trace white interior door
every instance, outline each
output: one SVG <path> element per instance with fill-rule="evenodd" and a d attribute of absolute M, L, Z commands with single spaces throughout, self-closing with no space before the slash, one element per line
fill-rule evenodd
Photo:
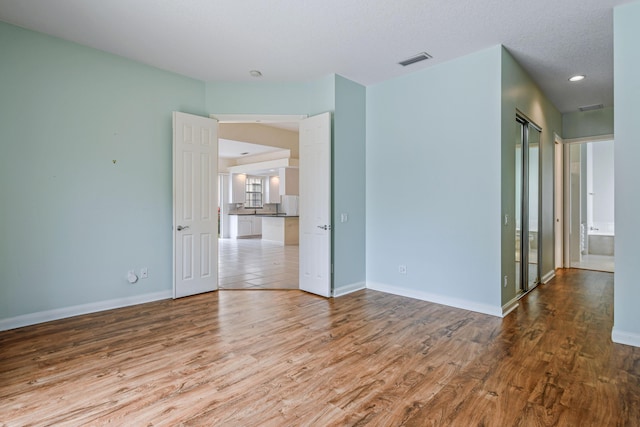
<path fill-rule="evenodd" d="M 218 288 L 217 271 L 218 250 L 217 231 L 217 161 L 218 153 L 217 120 L 177 112 L 173 112 L 173 251 L 174 276 L 173 297 L 177 298 L 215 290 Z"/>
<path fill-rule="evenodd" d="M 332 277 L 331 272 L 331 116 L 329 112 L 301 120 L 299 133 L 300 151 L 300 194 L 299 201 L 300 221 L 299 261 L 300 277 L 300 289 L 312 293 L 327 297 L 331 296 Z"/>

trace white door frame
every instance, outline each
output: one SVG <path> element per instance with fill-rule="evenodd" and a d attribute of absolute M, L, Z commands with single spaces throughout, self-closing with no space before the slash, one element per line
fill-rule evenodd
<path fill-rule="evenodd" d="M 565 180 L 564 175 L 564 150 L 563 139 L 558 135 L 554 133 L 554 259 L 555 269 L 565 268 L 564 237 L 564 184 Z"/>
<path fill-rule="evenodd" d="M 228 124 L 233 123 L 237 124 L 246 123 L 266 124 L 277 123 L 288 123 L 299 122 L 309 117 L 309 115 L 281 115 L 259 114 L 235 114 L 213 113 L 209 115 L 210 117 L 217 120 L 220 124 Z M 331 260 L 328 268 L 331 269 Z"/>
<path fill-rule="evenodd" d="M 287 123 L 298 122 L 308 117 L 308 115 L 277 115 L 255 114 L 219 114 L 210 114 L 210 118 L 216 119 L 220 123 L 256 123 L 260 124 L 279 123 Z"/>
<path fill-rule="evenodd" d="M 568 269 L 571 265 L 570 254 L 570 240 L 571 236 L 570 232 L 571 204 L 571 194 L 570 165 L 569 146 L 573 144 L 579 144 L 591 142 L 600 142 L 604 141 L 615 140 L 614 134 L 606 134 L 602 135 L 578 138 L 564 139 L 557 137 L 556 144 L 559 140 L 563 148 L 563 207 L 562 212 L 564 217 L 563 228 L 563 247 L 564 267 Z"/>

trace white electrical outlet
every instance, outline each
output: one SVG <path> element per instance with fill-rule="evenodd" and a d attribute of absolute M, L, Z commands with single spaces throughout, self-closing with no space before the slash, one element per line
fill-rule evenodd
<path fill-rule="evenodd" d="M 398 268 L 398 272 L 401 274 L 407 274 L 407 269 L 406 265 L 399 265 Z"/>
<path fill-rule="evenodd" d="M 145 279 L 148 278 L 148 270 L 145 266 L 145 268 L 141 268 L 140 273 L 140 277 L 141 279 Z"/>
<path fill-rule="evenodd" d="M 509 276 L 505 275 L 503 281 L 504 281 L 504 285 L 503 285 L 506 289 L 508 282 L 508 277 Z"/>

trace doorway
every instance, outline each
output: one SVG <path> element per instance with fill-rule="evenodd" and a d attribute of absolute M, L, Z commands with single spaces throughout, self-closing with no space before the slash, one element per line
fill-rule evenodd
<path fill-rule="evenodd" d="M 568 229 L 569 267 L 574 268 L 612 272 L 615 268 L 615 256 L 614 249 L 615 233 L 614 210 L 614 142 L 612 138 L 600 139 L 591 138 L 587 140 L 565 141 L 566 150 L 569 158 L 566 176 L 568 190 L 565 202 L 568 207 Z"/>
<path fill-rule="evenodd" d="M 516 179 L 516 194 L 515 201 L 516 223 L 515 245 L 516 279 L 516 292 L 523 294 L 529 291 L 540 283 L 540 272 L 539 263 L 541 246 L 540 241 L 540 145 L 541 129 L 537 126 L 523 117 L 516 116 L 517 129 L 515 149 Z"/>
<path fill-rule="evenodd" d="M 300 213 L 296 215 L 295 221 L 286 221 L 281 229 L 284 229 L 284 242 L 288 239 L 287 235 L 294 232 L 293 228 L 289 229 L 289 223 L 295 226 L 295 237 L 299 242 L 299 289 L 327 297 L 333 294 L 332 273 L 332 259 L 331 194 L 331 169 L 332 121 L 330 111 L 310 117 L 299 116 L 293 120 L 288 120 L 283 116 L 229 115 L 211 115 L 222 123 L 271 123 L 294 122 L 299 124 L 299 170 L 295 169 L 296 180 L 292 180 L 296 195 L 300 192 L 304 196 L 294 201 L 282 198 L 282 204 L 287 212 L 294 207 Z M 280 182 L 280 189 L 287 188 L 290 174 L 285 173 L 285 183 Z M 233 177 L 230 178 L 231 187 L 235 187 Z M 272 167 L 273 163 L 263 161 Z M 284 168 L 285 172 L 295 172 L 289 170 Z M 257 214 L 254 208 L 253 215 Z"/>
<path fill-rule="evenodd" d="M 274 290 L 299 289 L 299 248 L 297 234 L 291 238 L 290 230 L 284 230 L 285 225 L 292 227 L 298 223 L 298 212 L 291 212 L 291 199 L 297 199 L 299 195 L 291 193 L 293 177 L 297 178 L 299 155 L 299 122 L 266 123 L 260 120 L 244 121 L 229 121 L 222 119 L 219 128 L 219 175 L 218 184 L 220 188 L 219 211 L 220 236 L 219 243 L 219 274 L 220 290 Z"/>

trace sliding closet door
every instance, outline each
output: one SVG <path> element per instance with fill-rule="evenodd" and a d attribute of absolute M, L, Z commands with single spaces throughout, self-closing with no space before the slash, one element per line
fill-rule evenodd
<path fill-rule="evenodd" d="M 516 275 L 515 280 L 516 292 L 522 291 L 522 267 L 521 263 L 522 257 L 522 213 L 523 197 L 522 193 L 523 187 L 522 181 L 523 173 L 523 154 L 522 150 L 524 138 L 524 123 L 517 121 L 517 128 L 515 150 L 515 236 L 515 267 Z"/>
<path fill-rule="evenodd" d="M 528 232 L 528 261 L 527 290 L 538 284 L 540 280 L 539 263 L 540 256 L 539 252 L 540 248 L 539 234 L 539 222 L 540 179 L 539 168 L 540 150 L 540 130 L 536 128 L 529 123 L 527 127 L 528 163 L 528 221 L 529 227 Z"/>
<path fill-rule="evenodd" d="M 516 214 L 515 258 L 516 266 L 516 291 L 521 292 L 526 292 L 538 284 L 540 275 L 539 271 L 540 245 L 539 236 L 540 184 L 540 129 L 524 119 L 517 117 L 517 131 L 515 148 L 516 182 L 515 208 Z"/>

